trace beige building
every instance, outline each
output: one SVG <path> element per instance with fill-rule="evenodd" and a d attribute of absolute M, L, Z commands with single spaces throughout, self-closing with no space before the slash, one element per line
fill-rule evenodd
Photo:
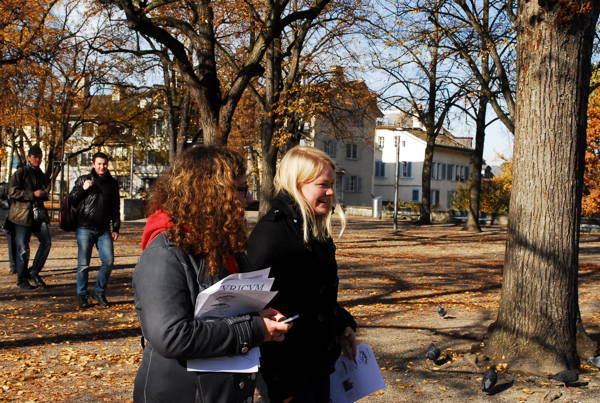
<path fill-rule="evenodd" d="M 342 106 L 327 118 L 321 117 L 313 117 L 308 128 L 308 132 L 300 144 L 313 146 L 327 153 L 336 162 L 336 196 L 341 204 L 345 206 L 371 206 L 373 194 L 373 140 L 377 118 L 383 116 L 376 104 L 374 95 L 362 81 L 347 81 L 340 77 L 341 72 L 336 72 L 337 86 L 345 94 L 351 94 L 346 97 L 342 96 Z"/>

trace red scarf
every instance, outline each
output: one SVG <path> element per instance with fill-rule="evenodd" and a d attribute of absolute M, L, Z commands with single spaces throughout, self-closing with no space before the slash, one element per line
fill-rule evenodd
<path fill-rule="evenodd" d="M 171 220 L 170 216 L 162 210 L 156 210 L 153 214 L 149 216 L 144 229 L 141 241 L 141 247 L 143 251 L 153 239 L 162 232 L 165 231 L 174 226 L 174 224 Z"/>
<path fill-rule="evenodd" d="M 153 239 L 162 232 L 165 231 L 174 226 L 174 224 L 168 214 L 162 210 L 158 210 L 149 216 L 144 229 L 141 242 L 141 247 L 143 251 Z M 229 273 L 239 273 L 240 269 L 238 263 L 233 255 L 227 255 L 225 258 L 225 266 Z"/>

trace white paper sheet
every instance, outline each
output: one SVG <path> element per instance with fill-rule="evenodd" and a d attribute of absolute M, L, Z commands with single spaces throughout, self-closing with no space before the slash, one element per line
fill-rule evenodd
<path fill-rule="evenodd" d="M 187 367 L 188 371 L 203 372 L 224 372 L 247 373 L 253 373 L 258 372 L 260 355 L 260 349 L 256 347 L 249 350 L 247 354 L 235 356 L 218 357 L 206 359 L 187 360 Z"/>
<path fill-rule="evenodd" d="M 247 273 L 238 273 L 232 274 L 199 293 L 196 302 L 194 318 L 199 319 L 213 319 L 231 317 L 259 311 L 265 308 L 277 292 L 270 290 L 275 279 L 268 278 L 270 268 Z M 187 371 L 214 372 L 241 372 L 245 373 L 258 371 L 260 352 L 259 348 L 253 348 L 248 353 L 241 355 L 218 357 L 202 359 L 187 360 Z"/>
<path fill-rule="evenodd" d="M 369 345 L 365 344 L 359 344 L 357 350 L 356 360 L 354 361 L 342 356 L 337 360 L 334 373 L 331 374 L 330 381 L 330 394 L 332 403 L 352 403 L 378 390 L 386 387 L 374 354 Z"/>

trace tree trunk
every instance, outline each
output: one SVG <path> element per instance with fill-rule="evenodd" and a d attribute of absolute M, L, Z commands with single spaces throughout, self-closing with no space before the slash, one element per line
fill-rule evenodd
<path fill-rule="evenodd" d="M 273 144 L 273 138 L 276 127 L 275 118 L 273 108 L 279 97 L 282 73 L 281 58 L 281 42 L 280 38 L 275 38 L 270 46 L 266 56 L 266 72 L 265 99 L 261 129 L 261 170 L 260 193 L 260 203 L 259 216 L 261 217 L 269 211 L 270 205 L 275 193 L 274 184 L 278 147 Z"/>
<path fill-rule="evenodd" d="M 481 170 L 483 162 L 483 153 L 486 125 L 486 117 L 488 100 L 486 96 L 482 94 L 479 99 L 479 109 L 477 110 L 476 125 L 475 148 L 471 156 L 470 161 L 471 173 L 469 182 L 470 194 L 470 200 L 468 214 L 464 229 L 473 232 L 481 232 L 480 222 L 479 224 L 480 210 L 481 188 Z"/>
<path fill-rule="evenodd" d="M 578 368 L 579 360 L 576 348 L 577 318 L 579 314 L 577 285 L 580 213 L 585 142 L 586 117 L 592 43 L 599 5 L 595 2 L 592 10 L 586 10 L 582 1 L 568 2 L 547 1 L 543 2 L 522 2 L 519 10 L 518 67 L 517 107 L 515 123 L 514 168 L 502 294 L 497 320 L 491 330 L 486 350 L 487 354 L 495 358 L 506 357 L 511 368 L 530 373 L 543 374 L 554 373 L 569 368 Z M 581 6 L 581 13 L 574 14 L 567 8 L 576 3 Z"/>
<path fill-rule="evenodd" d="M 424 159 L 422 174 L 422 198 L 420 208 L 420 216 L 417 222 L 420 225 L 426 225 L 431 224 L 431 166 L 432 166 L 436 135 L 432 130 L 427 130 L 427 142 Z"/>

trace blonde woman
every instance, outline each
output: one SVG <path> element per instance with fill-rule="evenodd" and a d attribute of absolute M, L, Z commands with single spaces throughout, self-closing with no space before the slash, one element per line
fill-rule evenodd
<path fill-rule="evenodd" d="M 281 161 L 275 180 L 277 194 L 268 213 L 258 222 L 249 239 L 248 256 L 253 268 L 271 267 L 271 276 L 275 278 L 274 288 L 279 292 L 270 305 L 287 317 L 299 315 L 283 342 L 261 346 L 261 373 L 268 387 L 269 398 L 274 402 L 329 402 L 329 376 L 341 351 L 353 358 L 357 347 L 354 334 L 356 324 L 351 315 L 337 303 L 338 284 L 337 269 L 331 224 L 335 203 L 335 163 L 324 153 L 312 147 L 295 147 L 288 152 Z M 342 211 L 338 208 L 342 224 L 342 232 L 345 222 Z"/>
<path fill-rule="evenodd" d="M 186 360 L 200 358 L 245 354 L 249 349 L 269 341 L 281 341 L 291 325 L 280 323 L 281 315 L 268 309 L 261 312 L 214 320 L 199 320 L 194 318 L 194 306 L 198 293 L 225 276 L 246 269 L 244 254 L 247 238 L 244 210 L 247 191 L 244 160 L 239 154 L 223 148 L 211 146 L 199 146 L 187 150 L 177 159 L 168 173 L 160 179 L 152 194 L 148 218 L 142 238 L 142 254 L 134 272 L 135 306 L 146 343 L 143 358 L 134 383 L 134 402 L 252 402 L 256 374 L 217 372 L 187 372 Z"/>

